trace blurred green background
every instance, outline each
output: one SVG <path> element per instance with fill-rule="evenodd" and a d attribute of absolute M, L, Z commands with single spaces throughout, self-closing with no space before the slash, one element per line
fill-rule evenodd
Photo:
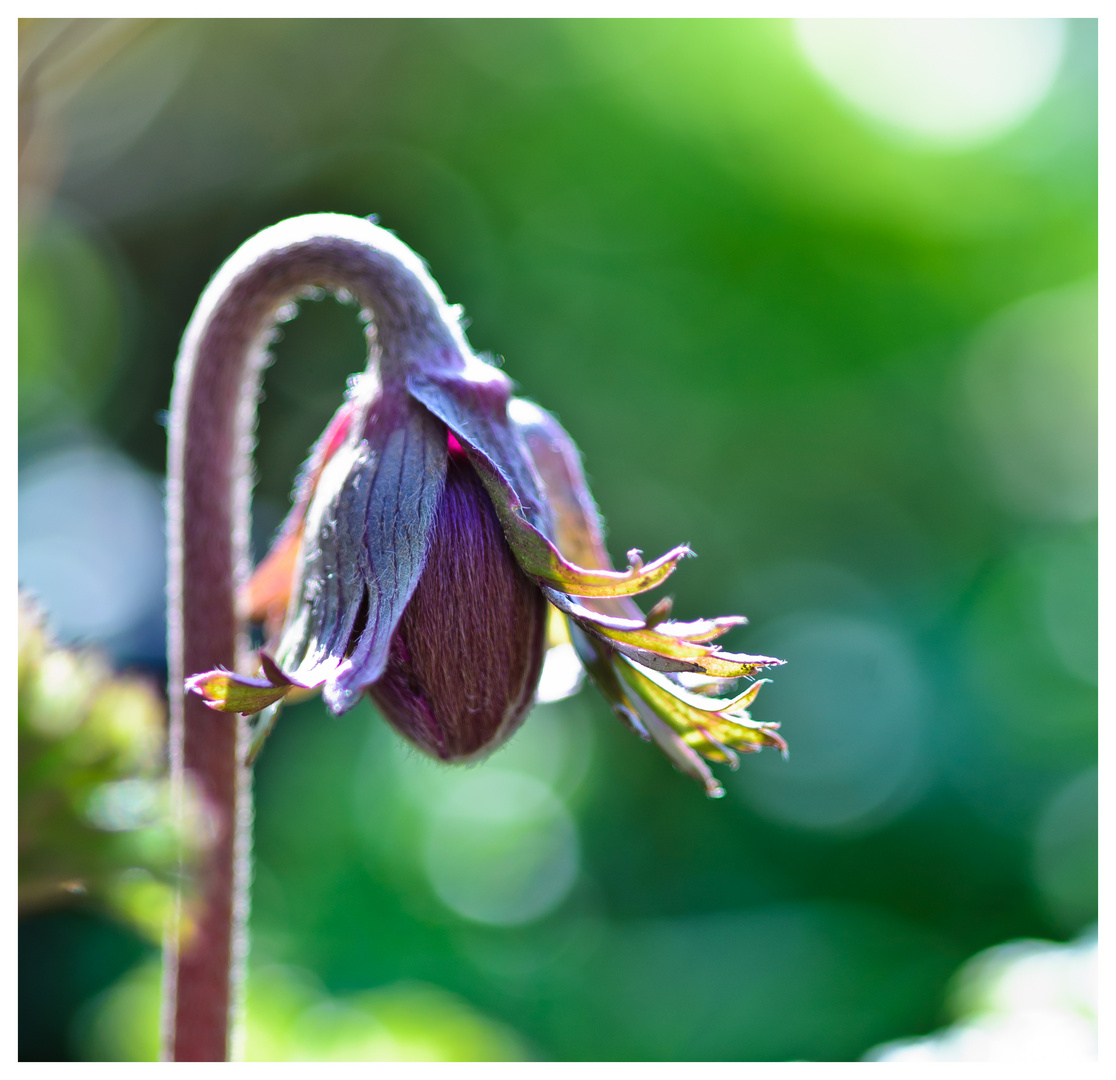
<path fill-rule="evenodd" d="M 857 1059 L 878 1042 L 923 1034 L 943 1023 L 946 981 L 968 956 L 1012 937 L 1070 939 L 1096 919 L 1096 404 L 1097 40 L 1094 20 L 880 25 L 754 21 L 27 21 L 21 22 L 20 577 L 42 600 L 62 640 L 97 643 L 120 666 L 165 676 L 161 491 L 167 406 L 177 344 L 201 289 L 226 256 L 258 229 L 304 211 L 374 214 L 424 257 L 451 302 L 464 304 L 474 348 L 499 355 L 522 392 L 556 413 L 581 446 L 615 559 L 634 546 L 653 556 L 684 540 L 699 552 L 669 583 L 679 617 L 748 614 L 726 646 L 788 658 L 756 704 L 756 718 L 781 721 L 791 754 L 746 757 L 718 803 L 618 725 L 592 690 L 538 709 L 509 746 L 473 769 L 442 769 L 408 751 L 367 704 L 336 720 L 315 702 L 286 710 L 258 765 L 247 1054 L 258 1058 Z M 31 915 L 20 924 L 20 1058 L 142 1057 L 155 1049 L 157 947 L 89 905 Z M 364 357 L 352 308 L 307 301 L 278 344 L 261 414 L 254 534 L 259 555 L 285 511 L 293 474 Z"/>

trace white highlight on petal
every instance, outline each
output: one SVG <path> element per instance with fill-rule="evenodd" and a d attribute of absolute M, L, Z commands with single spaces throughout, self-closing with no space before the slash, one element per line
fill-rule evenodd
<path fill-rule="evenodd" d="M 517 397 L 511 397 L 507 407 L 508 416 L 514 424 L 523 427 L 544 423 L 545 415 L 537 405 L 525 399 Z"/>
<path fill-rule="evenodd" d="M 573 645 L 567 642 L 552 646 L 546 653 L 536 693 L 536 703 L 543 704 L 559 701 L 576 693 L 582 684 L 584 672 Z"/>

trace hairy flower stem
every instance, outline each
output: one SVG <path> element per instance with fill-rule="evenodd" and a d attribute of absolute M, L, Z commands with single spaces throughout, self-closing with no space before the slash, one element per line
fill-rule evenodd
<path fill-rule="evenodd" d="M 195 895 L 180 898 L 178 916 L 165 941 L 164 1059 L 202 1061 L 228 1059 L 230 1019 L 246 951 L 251 839 L 251 800 L 247 720 L 208 709 L 200 697 L 182 691 L 187 674 L 223 667 L 235 669 L 246 640 L 235 597 L 250 572 L 248 551 L 251 459 L 259 385 L 273 331 L 285 308 L 309 287 L 346 291 L 370 317 L 370 362 L 384 386 L 402 380 L 416 358 L 431 364 L 467 349 L 455 318 L 417 257 L 391 235 L 363 220 L 337 215 L 310 215 L 281 223 L 249 240 L 227 261 L 204 292 L 184 336 L 176 369 L 169 428 L 168 473 L 168 654 L 170 677 L 170 759 L 180 808 L 186 776 L 197 786 L 212 815 L 213 837 Z"/>

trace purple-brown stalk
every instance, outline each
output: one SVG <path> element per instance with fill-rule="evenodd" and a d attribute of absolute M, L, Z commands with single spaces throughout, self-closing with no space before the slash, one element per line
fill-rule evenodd
<path fill-rule="evenodd" d="M 385 386 L 402 379 L 408 360 L 463 346 L 456 320 L 418 259 L 403 244 L 375 246 L 369 237 L 386 235 L 355 219 L 332 215 L 316 215 L 285 222 L 256 236 L 233 255 L 205 290 L 185 334 L 176 369 L 169 429 L 168 474 L 168 637 L 171 771 L 180 799 L 187 774 L 205 799 L 213 821 L 213 839 L 199 877 L 196 902 L 179 912 L 165 945 L 163 1058 L 190 1062 L 228 1059 L 230 1017 L 245 955 L 250 871 L 251 802 L 247 722 L 242 716 L 211 711 L 199 697 L 182 692 L 186 675 L 220 667 L 235 669 L 246 629 L 237 609 L 237 590 L 247 581 L 251 460 L 259 385 L 274 327 L 288 305 L 309 287 L 347 291 L 373 319 L 375 336 L 369 328 L 371 362 Z"/>
<path fill-rule="evenodd" d="M 335 715 L 348 711 L 368 692 L 395 728 L 418 748 L 444 761 L 470 760 L 489 752 L 520 724 L 535 695 L 544 648 L 547 610 L 567 623 L 579 657 L 616 713 L 716 798 L 724 793 L 706 762 L 737 764 L 737 753 L 786 747 L 772 724 L 752 720 L 747 711 L 765 679 L 729 699 L 690 693 L 679 677 L 688 672 L 720 686 L 783 662 L 777 658 L 725 652 L 711 642 L 744 620 L 736 616 L 680 622 L 669 620 L 669 598 L 645 615 L 631 597 L 661 585 L 689 550 L 684 544 L 647 564 L 633 549 L 626 571 L 613 569 L 573 442 L 553 417 L 513 394 L 508 376 L 470 352 L 457 318 L 416 255 L 394 237 L 364 220 L 313 214 L 267 229 L 237 251 L 207 287 L 184 338 L 172 400 L 169 464 L 171 766 L 180 800 L 189 775 L 211 808 L 216 834 L 200 879 L 200 900 L 183 908 L 166 944 L 165 1055 L 178 1060 L 224 1060 L 229 1051 L 230 977 L 245 957 L 251 820 L 247 716 L 279 702 L 296 688 L 319 690 Z M 236 608 L 249 571 L 247 546 L 252 444 L 260 376 L 274 324 L 307 287 L 343 290 L 355 298 L 369 324 L 370 362 L 310 455 L 283 533 Z M 247 611 L 268 624 L 270 656 L 261 651 L 257 676 L 238 663 Z"/>

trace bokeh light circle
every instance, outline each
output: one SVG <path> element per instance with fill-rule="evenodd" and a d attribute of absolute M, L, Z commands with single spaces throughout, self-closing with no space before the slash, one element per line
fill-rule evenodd
<path fill-rule="evenodd" d="M 1090 281 L 1025 299 L 991 319 L 976 336 L 970 347 L 963 378 L 962 400 L 967 420 L 980 442 L 985 470 L 997 494 L 1010 508 L 1027 517 L 1050 521 L 1081 522 L 1095 518 L 1097 503 L 1097 412 L 1098 304 L 1096 281 Z"/>
<path fill-rule="evenodd" d="M 1033 839 L 1033 872 L 1035 884 L 1046 908 L 1062 929 L 1077 929 L 1096 919 L 1098 900 L 1098 769 L 1093 766 L 1074 776 L 1057 791 L 1046 806 L 1038 822 Z"/>
<path fill-rule="evenodd" d="M 517 925 L 531 922 L 551 912 L 563 901 L 576 881 L 579 868 L 579 847 L 576 828 L 563 803 L 546 784 L 523 773 L 489 768 L 464 775 L 441 800 L 428 818 L 422 863 L 434 892 L 447 907 L 467 919 L 491 925 Z"/>
<path fill-rule="evenodd" d="M 103 448 L 71 448 L 40 458 L 21 472 L 19 486 L 19 577 L 21 585 L 34 592 L 62 639 L 101 641 L 128 630 L 162 605 L 165 574 L 163 499 L 157 482 L 120 455 Z"/>
<path fill-rule="evenodd" d="M 762 815 L 801 828 L 859 832 L 880 826 L 910 805 L 921 794 L 926 758 L 921 702 L 926 692 L 912 655 L 898 633 L 883 622 L 829 613 L 803 613 L 774 624 L 764 636 L 774 654 L 791 658 L 776 682 L 762 693 L 755 714 L 780 722 L 791 749 L 787 761 L 767 751 L 744 761 L 731 787 Z"/>
<path fill-rule="evenodd" d="M 1059 68 L 1064 49 L 1065 27 L 1060 19 L 800 19 L 795 22 L 796 39 L 811 65 L 848 101 L 873 118 L 918 139 L 955 146 L 972 145 L 989 140 L 1020 123 L 1046 95 Z"/>

